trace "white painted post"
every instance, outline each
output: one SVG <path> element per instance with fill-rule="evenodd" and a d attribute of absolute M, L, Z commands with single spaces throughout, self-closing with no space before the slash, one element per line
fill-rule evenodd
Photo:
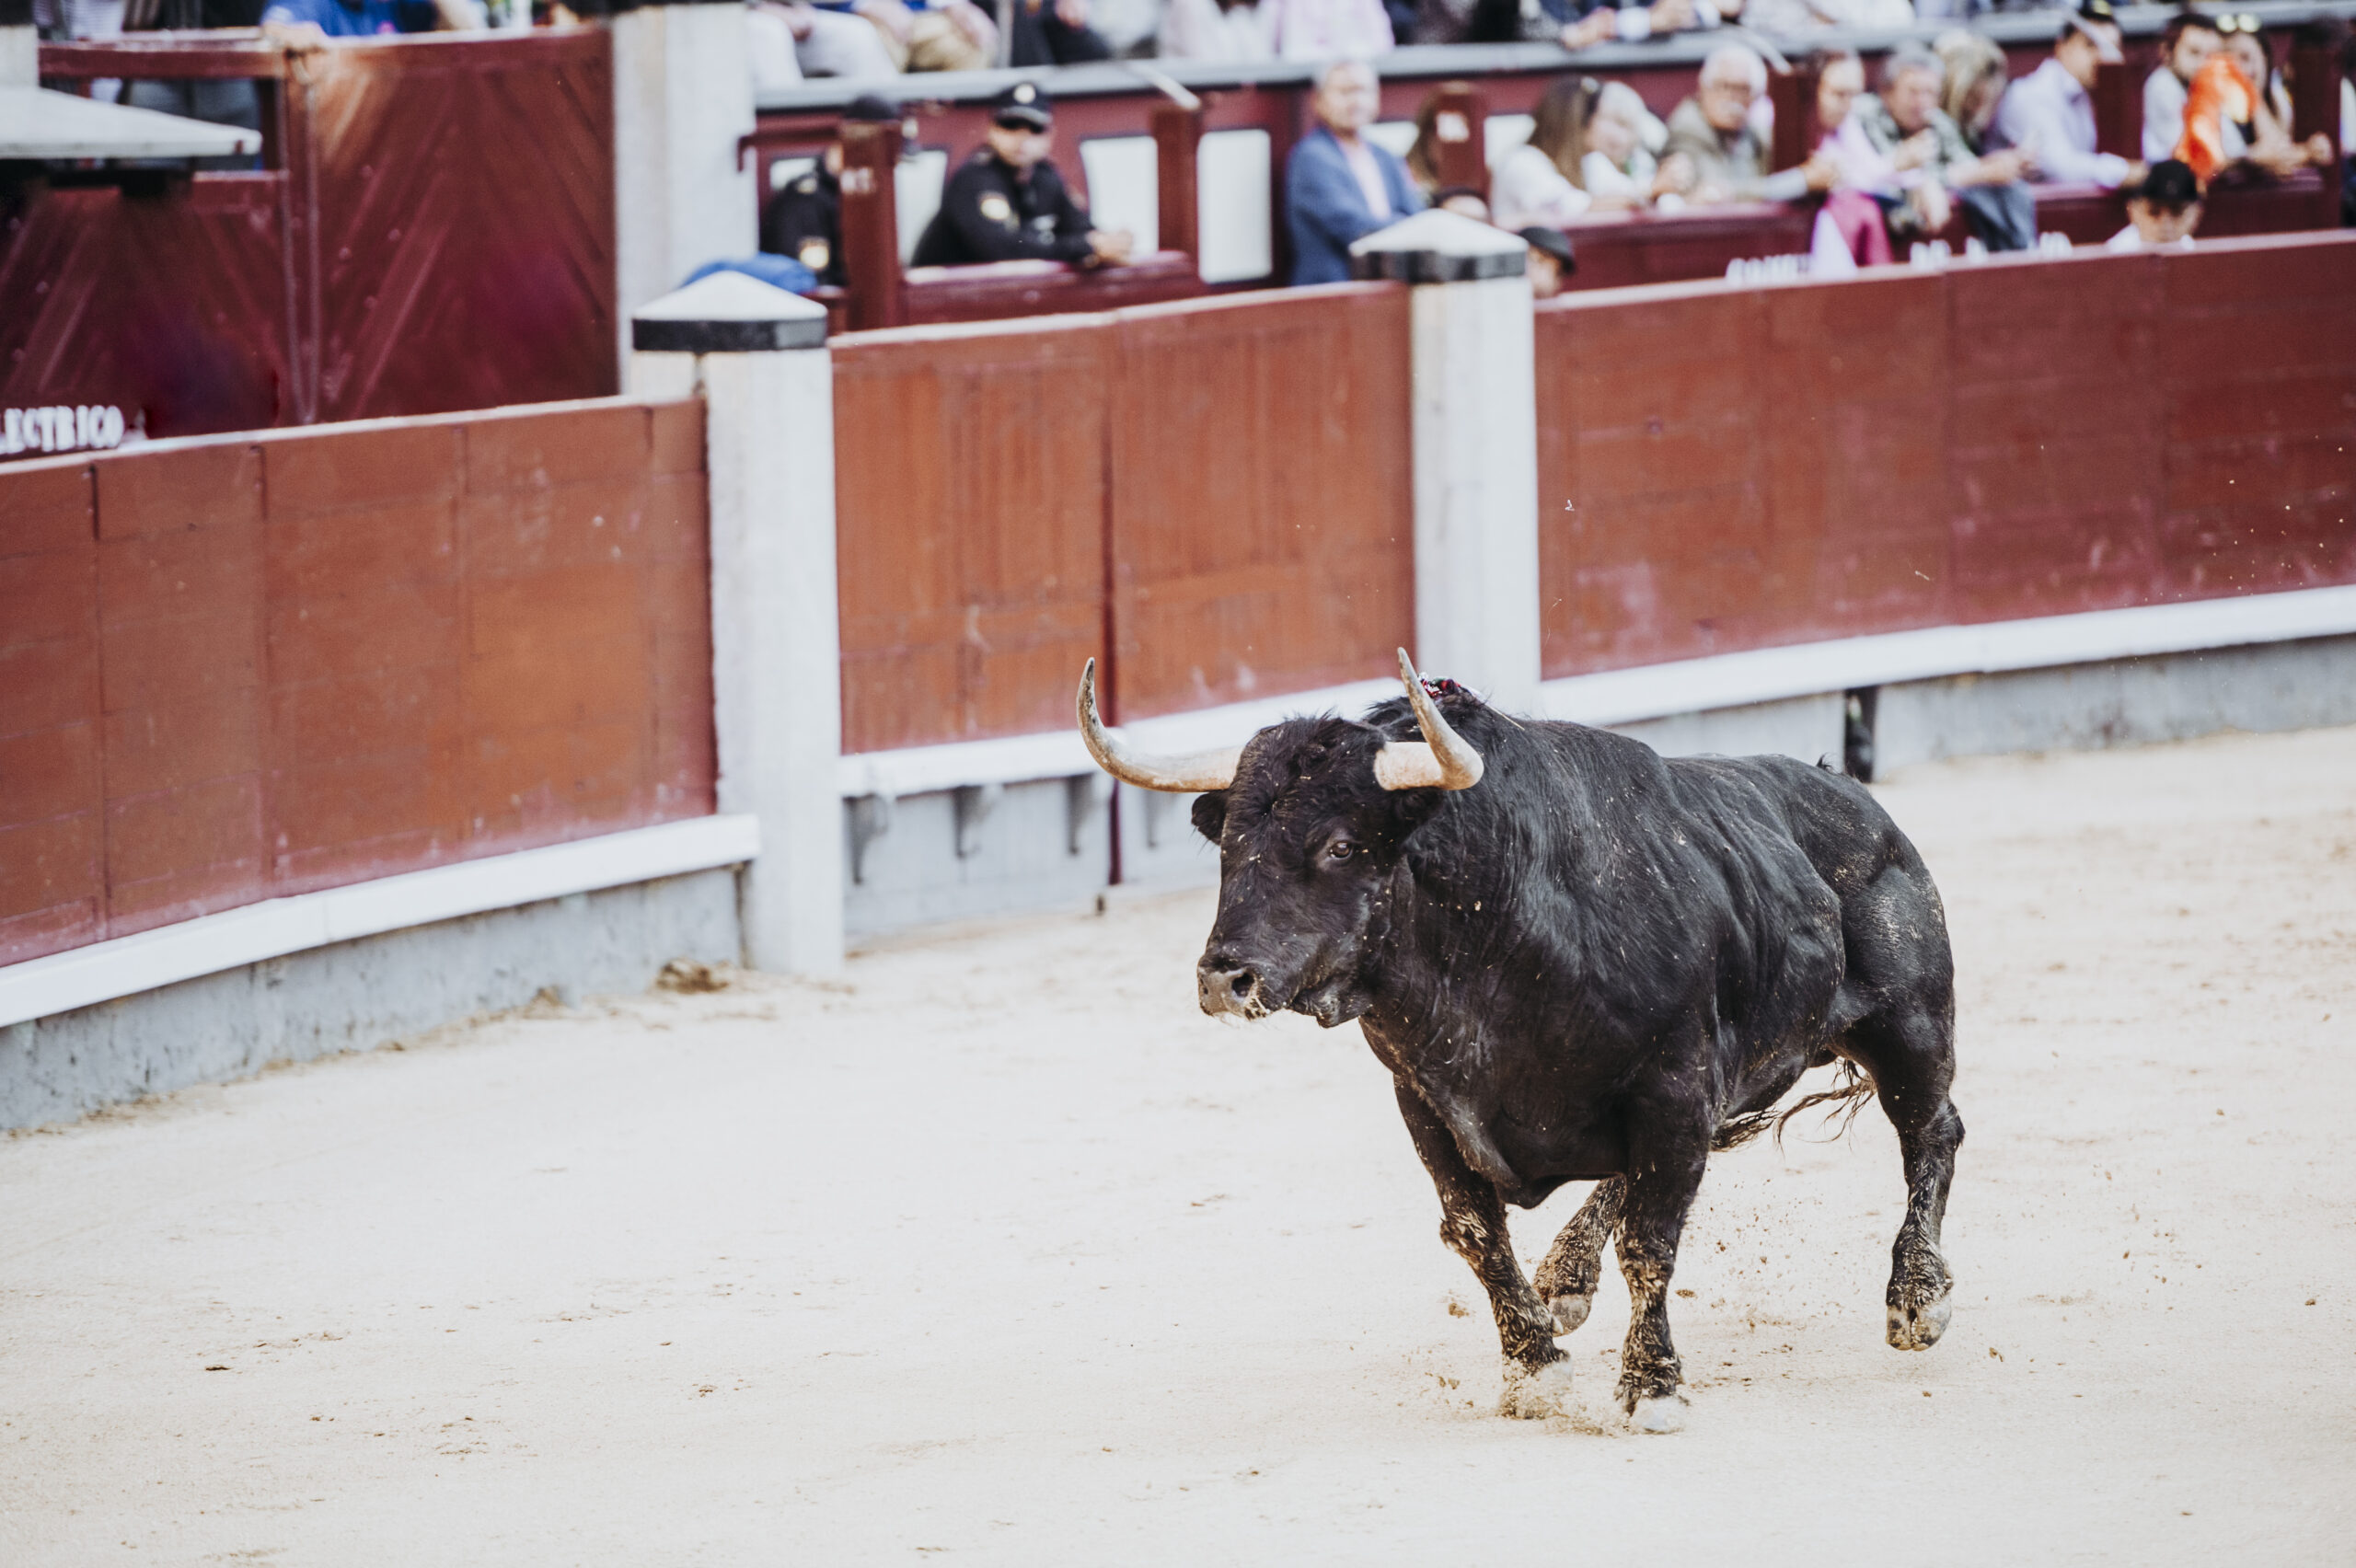
<path fill-rule="evenodd" d="M 763 971 L 808 975 L 837 974 L 843 964 L 844 828 L 839 782 L 840 690 L 836 557 L 832 375 L 824 307 L 737 272 L 721 272 L 641 308 L 633 317 L 632 391 L 644 395 L 686 395 L 699 388 L 705 397 L 719 811 L 755 814 L 761 824 L 761 853 L 749 868 L 741 905 L 746 963 Z"/>
<path fill-rule="evenodd" d="M 755 127 L 745 5 L 719 3 L 646 4 L 612 17 L 618 315 L 627 324 L 639 307 L 676 289 L 693 270 L 710 261 L 751 255 L 758 248 L 756 181 L 739 156 L 739 140 Z M 625 328 L 619 346 L 626 359 L 631 346 Z"/>
<path fill-rule="evenodd" d="M 1519 237 L 1450 213 L 1429 209 L 1359 240 L 1351 248 L 1357 276 L 1398 278 L 1411 284 L 1413 436 L 1417 663 L 1426 672 L 1463 681 L 1507 710 L 1535 711 L 1541 673 L 1533 302 L 1526 273 L 1528 246 Z"/>

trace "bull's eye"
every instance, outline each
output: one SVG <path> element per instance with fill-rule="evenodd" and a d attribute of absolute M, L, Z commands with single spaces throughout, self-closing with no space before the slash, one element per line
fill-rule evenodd
<path fill-rule="evenodd" d="M 1339 862 L 1348 859 L 1357 852 L 1357 847 L 1351 841 L 1343 838 L 1333 843 L 1326 852 L 1329 859 Z"/>

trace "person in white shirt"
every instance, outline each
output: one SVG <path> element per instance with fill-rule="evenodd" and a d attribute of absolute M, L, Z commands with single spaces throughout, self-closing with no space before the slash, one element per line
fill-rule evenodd
<path fill-rule="evenodd" d="M 2172 157 L 2182 135 L 2184 113 L 2190 82 L 2201 64 L 2218 51 L 2223 42 L 2213 22 L 2205 16 L 2187 10 L 2171 18 L 2163 36 L 2162 62 L 2144 81 L 2142 150 L 2146 162 L 2154 163 Z"/>
<path fill-rule="evenodd" d="M 2075 13 L 2065 18 L 2052 56 L 2027 75 L 2014 81 L 2005 91 L 1987 137 L 1989 151 L 2017 147 L 2029 155 L 2044 178 L 2054 180 L 2088 181 L 2114 189 L 2126 181 L 2134 168 L 2125 157 L 2098 151 L 2091 93 L 2099 64 L 2123 59 L 2117 23 Z"/>
<path fill-rule="evenodd" d="M 1284 0 L 1170 0 L 1161 26 L 1158 52 L 1162 57 L 1223 63 L 1265 61 L 1276 57 L 1275 27 Z"/>
<path fill-rule="evenodd" d="M 1275 53 L 1282 59 L 1301 61 L 1365 60 L 1389 52 L 1396 44 L 1391 20 L 1380 0 L 1277 0 L 1281 6 L 1271 30 Z"/>
<path fill-rule="evenodd" d="M 2190 247 L 2203 211 L 2197 179 L 2189 165 L 2171 158 L 2154 164 L 2142 182 L 2130 190 L 2126 205 L 2131 223 L 2105 244 L 2107 251 L 2121 253 L 2172 247 Z"/>
<path fill-rule="evenodd" d="M 1659 160 L 1653 148 L 1667 144 L 1667 130 L 1625 82 L 1605 82 L 1586 128 L 1586 151 L 1581 162 L 1581 183 L 1599 208 L 1655 204 L 1664 213 L 1684 205 L 1681 192 L 1692 185 L 1693 177 L 1690 161 L 1675 154 Z"/>

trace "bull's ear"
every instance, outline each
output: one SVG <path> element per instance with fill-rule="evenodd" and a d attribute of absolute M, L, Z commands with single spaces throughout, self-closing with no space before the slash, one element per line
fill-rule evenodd
<path fill-rule="evenodd" d="M 1215 845 L 1220 842 L 1229 799 L 1225 790 L 1205 792 L 1196 798 L 1191 811 L 1192 821 L 1197 831 Z"/>
<path fill-rule="evenodd" d="M 1403 844 L 1426 822 L 1437 813 L 1447 799 L 1449 791 L 1435 788 L 1421 788 L 1392 792 L 1386 797 L 1392 809 L 1395 840 Z"/>

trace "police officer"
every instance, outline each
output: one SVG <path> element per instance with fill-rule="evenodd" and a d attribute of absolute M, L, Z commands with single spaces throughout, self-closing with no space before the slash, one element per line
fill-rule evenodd
<path fill-rule="evenodd" d="M 916 247 L 913 266 L 972 264 L 1025 259 L 1064 260 L 1086 267 L 1127 262 L 1134 240 L 1126 232 L 1094 230 L 1085 209 L 1073 200 L 1052 161 L 1052 107 L 1045 91 L 1028 81 L 1011 87 L 997 98 L 987 141 L 946 182 L 940 209 Z"/>
<path fill-rule="evenodd" d="M 824 283 L 842 285 L 847 282 L 842 257 L 839 179 L 845 159 L 839 138 L 826 147 L 818 167 L 795 179 L 771 199 L 760 216 L 760 249 L 799 259 Z M 853 99 L 843 111 L 844 121 L 884 123 L 899 120 L 900 112 L 881 97 L 867 93 Z"/>

